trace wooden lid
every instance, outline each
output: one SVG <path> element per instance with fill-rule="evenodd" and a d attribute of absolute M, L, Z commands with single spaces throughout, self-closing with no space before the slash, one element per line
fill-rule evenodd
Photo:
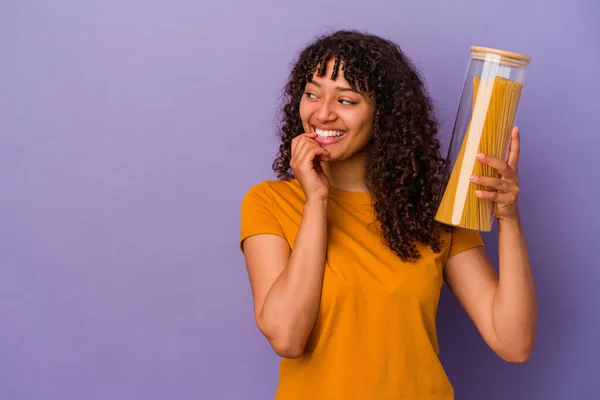
<path fill-rule="evenodd" d="M 494 54 L 504 58 L 508 58 L 512 60 L 501 60 L 502 63 L 506 63 L 515 66 L 525 66 L 530 62 L 531 58 L 528 56 L 521 54 L 497 49 L 478 46 L 471 46 L 470 50 L 475 53 L 480 53 L 472 57 L 484 61 L 486 53 Z M 510 61 L 517 61 L 518 64 L 511 63 Z"/>

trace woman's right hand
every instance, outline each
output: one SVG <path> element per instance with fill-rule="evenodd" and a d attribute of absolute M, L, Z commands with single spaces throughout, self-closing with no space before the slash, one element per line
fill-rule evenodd
<path fill-rule="evenodd" d="M 292 153 L 290 162 L 290 166 L 295 176 L 298 180 L 306 196 L 307 200 L 323 200 L 328 198 L 329 194 L 330 183 L 321 166 L 321 161 L 328 161 L 330 158 L 330 153 L 315 140 L 317 133 L 304 133 L 294 138 L 291 145 Z"/>

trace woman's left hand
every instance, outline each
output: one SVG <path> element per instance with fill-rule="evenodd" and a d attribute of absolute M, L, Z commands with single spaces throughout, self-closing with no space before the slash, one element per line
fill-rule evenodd
<path fill-rule="evenodd" d="M 489 200 L 495 202 L 494 216 L 499 220 L 519 219 L 518 201 L 519 191 L 519 178 L 517 173 L 520 148 L 520 140 L 518 127 L 513 127 L 509 149 L 508 162 L 487 154 L 478 154 L 477 159 L 481 162 L 497 170 L 500 174 L 500 178 L 495 178 L 476 176 L 471 177 L 472 182 L 491 188 L 497 191 L 485 191 L 477 190 L 476 195 L 480 198 Z"/>

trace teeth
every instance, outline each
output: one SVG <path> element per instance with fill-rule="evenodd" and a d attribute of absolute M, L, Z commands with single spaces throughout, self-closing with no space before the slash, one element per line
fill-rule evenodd
<path fill-rule="evenodd" d="M 321 137 L 326 138 L 334 138 L 339 137 L 345 134 L 346 133 L 345 131 L 333 130 L 323 130 L 316 128 L 314 128 L 316 133 Z"/>

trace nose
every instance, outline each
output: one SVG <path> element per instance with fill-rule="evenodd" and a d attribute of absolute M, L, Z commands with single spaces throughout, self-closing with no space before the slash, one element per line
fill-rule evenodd
<path fill-rule="evenodd" d="M 319 109 L 316 111 L 315 115 L 318 122 L 324 124 L 336 120 L 337 116 L 334 109 L 329 101 L 324 101 L 320 103 Z"/>

